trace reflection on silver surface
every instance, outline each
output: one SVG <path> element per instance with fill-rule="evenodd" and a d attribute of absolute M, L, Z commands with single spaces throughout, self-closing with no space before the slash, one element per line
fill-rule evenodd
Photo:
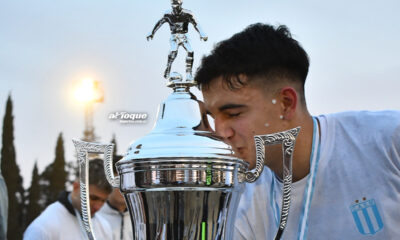
<path fill-rule="evenodd" d="M 187 53 L 186 62 L 186 81 L 193 82 L 192 71 L 194 56 L 194 52 L 191 47 L 190 41 L 187 35 L 189 22 L 191 23 L 196 30 L 200 35 L 201 40 L 207 41 L 208 37 L 202 30 L 191 11 L 182 8 L 182 0 L 172 0 L 171 2 L 172 10 L 166 11 L 162 18 L 156 23 L 152 31 L 147 35 L 147 40 L 153 39 L 154 35 L 159 28 L 165 23 L 169 24 L 171 33 L 170 44 L 170 53 L 169 51 L 167 66 L 164 73 L 164 76 L 167 80 L 170 76 L 170 73 L 172 64 L 177 56 L 178 52 L 178 48 L 181 46 L 185 49 Z"/>

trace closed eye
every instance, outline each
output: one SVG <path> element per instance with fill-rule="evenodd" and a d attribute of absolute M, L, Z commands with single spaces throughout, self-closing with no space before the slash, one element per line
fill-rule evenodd
<path fill-rule="evenodd" d="M 228 113 L 226 114 L 230 117 L 236 117 L 240 115 L 242 113 L 238 112 L 240 113 Z"/>

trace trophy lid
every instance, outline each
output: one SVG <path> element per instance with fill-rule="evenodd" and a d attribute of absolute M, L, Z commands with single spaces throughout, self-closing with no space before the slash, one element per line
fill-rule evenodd
<path fill-rule="evenodd" d="M 240 160 L 233 156 L 233 152 L 230 146 L 221 141 L 211 130 L 203 103 L 197 100 L 195 96 L 190 92 L 189 88 L 194 85 L 194 82 L 184 82 L 178 73 L 173 73 L 168 86 L 173 88 L 173 92 L 169 96 L 159 107 L 157 120 L 154 128 L 149 134 L 132 143 L 123 159 L 119 161 L 118 165 L 140 159 L 149 159 L 172 158 L 176 159 L 183 158 L 193 158 L 231 160 Z"/>

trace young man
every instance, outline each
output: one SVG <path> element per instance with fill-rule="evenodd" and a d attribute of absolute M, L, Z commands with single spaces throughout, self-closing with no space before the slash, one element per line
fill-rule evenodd
<path fill-rule="evenodd" d="M 349 112 L 325 115 L 314 117 L 308 112 L 304 94 L 304 86 L 309 66 L 309 59 L 307 54 L 285 26 L 274 27 L 269 25 L 255 24 L 217 45 L 210 55 L 204 58 L 195 78 L 204 95 L 205 106 L 215 121 L 215 131 L 226 143 L 230 144 L 238 157 L 250 163 L 250 169 L 255 166 L 256 157 L 254 135 L 263 135 L 301 127 L 296 143 L 293 158 L 293 171 L 292 202 L 286 227 L 281 239 L 366 239 L 367 234 L 372 239 L 396 239 L 400 234 L 398 224 L 400 220 L 400 112 L 394 111 L 372 112 Z M 277 232 L 280 216 L 282 189 L 282 146 L 266 147 L 264 171 L 256 182 L 247 184 L 239 205 L 234 234 L 236 239 L 273 239 Z"/>
<path fill-rule="evenodd" d="M 28 240 L 32 239 L 39 240 L 54 240 L 87 239 L 86 231 L 85 233 L 81 216 L 80 187 L 78 180 L 73 183 L 73 190 L 71 193 L 65 192 L 61 194 L 58 201 L 48 206 L 28 227 L 24 234 L 24 239 Z M 93 230 L 97 239 L 112 239 L 111 228 L 109 224 L 102 218 L 95 214 L 102 206 L 106 200 L 112 189 L 106 179 L 103 166 L 103 161 L 99 159 L 94 159 L 89 162 L 89 187 L 90 209 L 92 217 Z"/>
<path fill-rule="evenodd" d="M 119 189 L 114 188 L 112 192 L 109 196 L 107 201 L 100 210 L 97 215 L 107 220 L 112 229 L 113 235 L 113 240 L 124 240 L 133 239 L 133 231 L 132 224 L 128 210 L 124 198 L 121 193 Z M 115 167 L 115 163 L 123 157 L 118 155 L 113 157 L 113 168 L 114 174 L 118 174 Z"/>

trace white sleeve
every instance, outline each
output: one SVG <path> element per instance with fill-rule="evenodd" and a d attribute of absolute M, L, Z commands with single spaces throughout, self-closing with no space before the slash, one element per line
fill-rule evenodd
<path fill-rule="evenodd" d="M 23 240 L 51 240 L 50 236 L 48 236 L 47 232 L 42 229 L 41 227 L 34 223 L 30 225 L 29 226 L 24 233 L 23 238 Z"/>

